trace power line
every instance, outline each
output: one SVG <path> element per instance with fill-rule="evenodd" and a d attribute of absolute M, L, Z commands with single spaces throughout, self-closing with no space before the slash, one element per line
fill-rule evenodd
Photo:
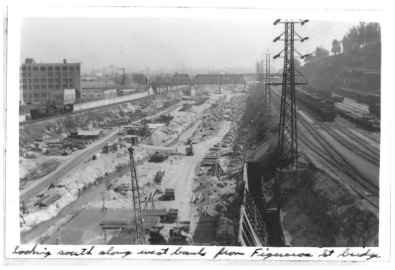
<path fill-rule="evenodd" d="M 285 31 L 273 40 L 275 42 L 280 41 L 284 41 L 284 49 L 273 57 L 273 59 L 278 59 L 283 53 L 284 62 L 282 76 L 282 82 L 269 82 L 269 85 L 282 85 L 280 116 L 277 151 L 278 163 L 280 170 L 290 164 L 298 170 L 298 164 L 297 160 L 298 156 L 297 139 L 296 108 L 295 85 L 300 84 L 295 82 L 294 53 L 298 53 L 303 58 L 308 55 L 302 55 L 294 49 L 294 41 L 297 40 L 303 42 L 309 38 L 307 37 L 302 37 L 294 31 L 295 24 L 299 24 L 303 25 L 309 21 L 307 20 L 301 20 L 297 22 L 291 21 L 282 21 L 279 19 L 274 22 L 274 25 L 280 24 L 284 24 Z M 295 34 L 297 38 L 295 40 Z"/>

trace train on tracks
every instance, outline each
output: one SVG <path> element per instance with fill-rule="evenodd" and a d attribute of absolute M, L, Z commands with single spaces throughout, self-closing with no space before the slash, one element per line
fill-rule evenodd
<path fill-rule="evenodd" d="M 42 118 L 45 118 L 58 115 L 65 114 L 73 112 L 74 108 L 74 104 L 57 105 L 49 104 L 45 104 L 47 105 L 42 105 L 38 106 L 35 108 L 30 110 L 30 117 L 33 121 L 34 120 Z"/>
<path fill-rule="evenodd" d="M 297 102 L 302 104 L 303 105 L 311 111 L 323 121 L 332 122 L 334 121 L 336 117 L 336 113 L 334 109 L 334 101 L 330 99 L 322 98 L 315 95 L 310 94 L 302 90 L 297 89 L 296 94 L 296 98 Z"/>
<path fill-rule="evenodd" d="M 338 108 L 335 108 L 336 112 L 343 117 L 351 122 L 356 124 L 361 127 L 368 130 L 373 131 L 379 132 L 380 130 L 380 121 L 376 119 L 377 118 L 372 115 L 358 115 L 354 114 L 349 111 Z"/>

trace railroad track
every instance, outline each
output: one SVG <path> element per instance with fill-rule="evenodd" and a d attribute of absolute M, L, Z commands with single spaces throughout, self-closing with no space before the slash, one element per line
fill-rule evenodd
<path fill-rule="evenodd" d="M 376 166 L 380 167 L 380 153 L 378 153 L 377 149 L 371 146 L 365 141 L 343 127 L 341 128 L 334 122 L 330 124 L 326 122 L 320 122 L 319 125 L 324 128 L 325 131 L 329 134 L 337 141 L 346 148 L 351 151 L 355 153 L 362 158 Z M 310 110 L 302 110 L 313 119 L 315 118 L 310 112 Z M 336 132 L 344 133 L 348 138 L 345 138 Z M 336 128 L 337 132 L 333 129 Z M 304 108 L 306 106 L 301 106 Z M 352 141 L 348 139 L 349 137 Z"/>
<path fill-rule="evenodd" d="M 323 149 L 319 150 L 321 152 L 320 156 L 325 155 L 332 158 L 332 160 L 330 163 L 334 165 L 344 173 L 375 196 L 379 196 L 379 188 L 374 184 L 362 173 L 349 162 L 343 155 L 333 148 L 317 130 L 302 121 L 298 121 L 312 136 L 319 144 Z M 303 134 L 300 138 L 308 145 L 310 144 L 316 148 L 318 146 Z M 314 151 L 318 153 L 317 149 L 312 149 L 313 147 L 310 148 Z"/>
<path fill-rule="evenodd" d="M 380 154 L 377 153 L 377 149 L 370 148 L 365 144 L 358 143 L 359 145 L 352 143 L 347 139 L 341 136 L 337 132 L 333 130 L 333 126 L 340 132 L 344 134 L 354 141 L 358 142 L 357 136 L 351 133 L 347 133 L 344 129 L 340 129 L 336 127 L 336 125 L 329 124 L 324 122 L 320 122 L 320 126 L 338 142 L 346 148 L 353 152 L 367 161 L 379 167 L 380 165 Z"/>
<path fill-rule="evenodd" d="M 373 196 L 379 196 L 379 187 L 371 182 L 366 176 L 357 169 L 354 166 L 329 144 L 317 130 L 304 121 L 299 117 L 298 124 L 304 127 L 312 136 L 312 138 L 308 138 L 304 133 L 298 131 L 298 140 L 322 159 L 330 170 L 341 178 L 344 178 L 338 172 L 342 173 L 358 186 L 363 188 L 365 192 L 370 193 L 369 196 L 360 191 L 360 188 L 350 185 L 356 193 L 363 197 L 375 207 L 379 208 L 378 201 L 370 199 Z M 279 99 L 275 98 L 277 105 L 279 105 Z"/>
<path fill-rule="evenodd" d="M 370 190 L 371 186 L 367 186 L 356 177 L 353 173 L 348 170 L 346 166 L 343 165 L 335 160 L 325 151 L 321 150 L 321 148 L 314 143 L 313 143 L 311 139 L 307 138 L 304 134 L 298 134 L 298 140 L 313 152 L 320 158 L 324 161 L 328 169 L 332 171 L 333 173 L 341 178 L 344 177 L 338 173 L 341 172 L 351 179 L 352 181 L 356 181 L 358 185 L 365 189 Z M 379 192 L 375 192 L 369 191 L 371 192 L 370 197 L 360 191 L 360 188 L 356 187 L 351 184 L 350 187 L 360 196 L 367 200 L 371 205 L 378 209 L 380 208 L 377 201 L 371 199 L 371 196 L 378 196 L 377 193 Z M 377 187 L 372 187 L 375 189 Z"/>
<path fill-rule="evenodd" d="M 342 116 L 338 115 L 339 116 L 337 118 L 338 122 L 342 123 L 343 127 L 350 127 L 348 126 L 353 125 L 354 127 L 358 127 L 353 123 L 343 118 Z M 369 131 L 364 130 L 363 136 L 378 144 L 380 144 L 380 139 L 377 139 L 377 137 L 373 136 L 372 135 L 367 132 Z M 375 133 L 376 135 L 376 132 L 372 132 Z M 340 127 L 340 124 L 339 125 Z"/>
<path fill-rule="evenodd" d="M 339 124 L 334 122 L 333 125 L 338 131 L 346 135 L 352 139 L 354 143 L 360 146 L 362 151 L 367 153 L 370 155 L 379 162 L 380 160 L 380 149 L 371 145 L 370 143 L 363 139 L 361 137 L 350 131 L 343 126 L 339 125 Z"/>

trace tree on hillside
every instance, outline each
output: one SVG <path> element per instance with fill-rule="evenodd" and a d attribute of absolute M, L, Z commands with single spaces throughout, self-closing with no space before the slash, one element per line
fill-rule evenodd
<path fill-rule="evenodd" d="M 348 52 L 370 45 L 377 44 L 381 42 L 381 35 L 380 24 L 376 23 L 364 23 L 362 22 L 357 26 L 352 27 L 343 38 L 342 43 L 344 52 Z"/>
<path fill-rule="evenodd" d="M 341 46 L 340 41 L 339 41 L 335 39 L 335 40 L 332 41 L 332 47 L 331 52 L 336 55 L 341 53 Z"/>
<path fill-rule="evenodd" d="M 329 51 L 320 46 L 321 47 L 317 47 L 314 54 L 316 59 L 325 58 L 323 57 L 328 57 L 329 55 Z"/>

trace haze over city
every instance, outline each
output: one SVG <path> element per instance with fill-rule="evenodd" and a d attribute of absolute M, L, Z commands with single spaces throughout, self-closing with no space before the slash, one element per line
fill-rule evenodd
<path fill-rule="evenodd" d="M 81 62 L 83 71 L 87 71 L 93 68 L 112 65 L 119 67 L 124 67 L 130 72 L 147 72 L 171 72 L 180 71 L 189 72 L 222 69 L 232 69 L 254 71 L 257 58 L 268 50 L 272 54 L 281 51 L 284 42 L 273 43 L 273 39 L 283 32 L 283 25 L 273 26 L 272 22 L 263 23 L 236 21 L 228 19 L 215 20 L 192 18 L 116 18 L 30 17 L 23 19 L 21 35 L 21 63 L 26 58 L 33 58 L 38 62 L 58 62 L 65 58 L 70 62 Z M 315 51 L 316 46 L 321 46 L 330 51 L 333 39 L 341 40 L 349 28 L 357 24 L 348 22 L 323 22 L 313 21 L 302 27 L 298 26 L 295 30 L 302 36 L 308 36 L 311 42 L 297 43 L 295 48 L 303 54 Z M 281 68 L 282 60 L 273 61 L 274 68 Z"/>

